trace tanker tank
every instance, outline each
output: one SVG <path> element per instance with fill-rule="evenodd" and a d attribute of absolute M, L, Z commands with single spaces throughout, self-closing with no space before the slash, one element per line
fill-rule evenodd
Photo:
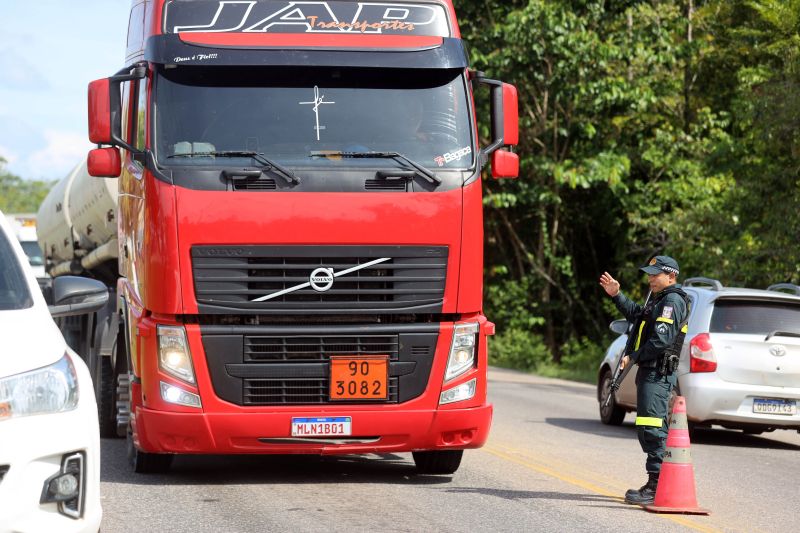
<path fill-rule="evenodd" d="M 54 277 L 67 274 L 79 275 L 85 270 L 89 271 L 118 257 L 117 228 L 118 182 L 117 178 L 96 178 L 88 174 L 85 160 L 54 186 L 41 205 L 38 212 L 38 238 L 46 259 L 49 273 Z"/>

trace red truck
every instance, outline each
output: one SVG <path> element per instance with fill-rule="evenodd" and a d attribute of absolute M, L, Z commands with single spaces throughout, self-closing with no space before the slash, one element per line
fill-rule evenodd
<path fill-rule="evenodd" d="M 125 69 L 89 85 L 89 138 L 99 146 L 88 154 L 88 173 L 98 177 L 118 177 L 117 249 L 116 310 L 98 318 L 83 335 L 101 359 L 108 358 L 97 394 L 106 394 L 105 433 L 127 433 L 131 465 L 136 472 L 164 471 L 175 454 L 342 454 L 412 452 L 419 472 L 455 473 L 465 449 L 482 447 L 489 433 L 493 408 L 487 401 L 487 338 L 495 329 L 482 312 L 483 232 L 481 171 L 490 162 L 493 177 L 517 177 L 519 157 L 507 148 L 518 143 L 517 89 L 470 69 L 451 1 L 134 0 L 131 11 Z M 480 147 L 473 92 L 485 85 L 491 106 L 491 139 Z"/>

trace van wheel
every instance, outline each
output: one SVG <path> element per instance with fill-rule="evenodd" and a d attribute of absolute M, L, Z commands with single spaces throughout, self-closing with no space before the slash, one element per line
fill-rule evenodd
<path fill-rule="evenodd" d="M 133 441 L 132 433 L 129 428 L 127 438 L 127 456 L 129 464 L 134 472 L 147 474 L 154 473 L 166 473 L 170 468 L 173 457 L 171 454 L 156 454 L 144 452 L 137 449 Z"/>
<path fill-rule="evenodd" d="M 413 452 L 412 454 L 418 472 L 424 474 L 450 474 L 454 473 L 458 470 L 463 454 L 463 450 L 447 450 L 445 451 L 433 451 Z"/>
<path fill-rule="evenodd" d="M 601 422 L 607 425 L 621 425 L 626 415 L 626 411 L 617 405 L 615 395 L 612 396 L 607 406 L 605 406 L 606 400 L 611 393 L 611 385 L 613 378 L 611 371 L 606 369 L 600 381 L 600 398 L 599 409 Z"/>

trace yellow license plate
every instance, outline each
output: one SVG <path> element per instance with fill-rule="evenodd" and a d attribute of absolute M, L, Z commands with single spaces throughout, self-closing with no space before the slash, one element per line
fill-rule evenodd
<path fill-rule="evenodd" d="M 388 398 L 388 356 L 384 355 L 358 357 L 344 356 L 330 357 L 330 400 L 384 400 Z"/>

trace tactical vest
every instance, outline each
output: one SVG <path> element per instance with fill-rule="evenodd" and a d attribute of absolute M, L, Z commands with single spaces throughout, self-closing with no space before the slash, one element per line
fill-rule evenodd
<path fill-rule="evenodd" d="M 664 353 L 657 359 L 640 363 L 640 366 L 649 367 L 653 367 L 662 366 L 664 355 L 680 355 L 686 334 L 688 331 L 688 321 L 690 313 L 689 299 L 687 294 L 682 289 L 675 287 L 668 287 L 662 291 L 654 298 L 645 305 L 640 318 L 636 326 L 636 331 L 632 332 L 636 339 L 631 351 L 638 351 L 648 340 L 653 332 L 657 318 L 652 317 L 653 311 L 665 296 L 672 293 L 678 294 L 685 301 L 687 312 L 686 317 L 679 327 L 678 332 L 672 344 L 666 348 Z"/>

